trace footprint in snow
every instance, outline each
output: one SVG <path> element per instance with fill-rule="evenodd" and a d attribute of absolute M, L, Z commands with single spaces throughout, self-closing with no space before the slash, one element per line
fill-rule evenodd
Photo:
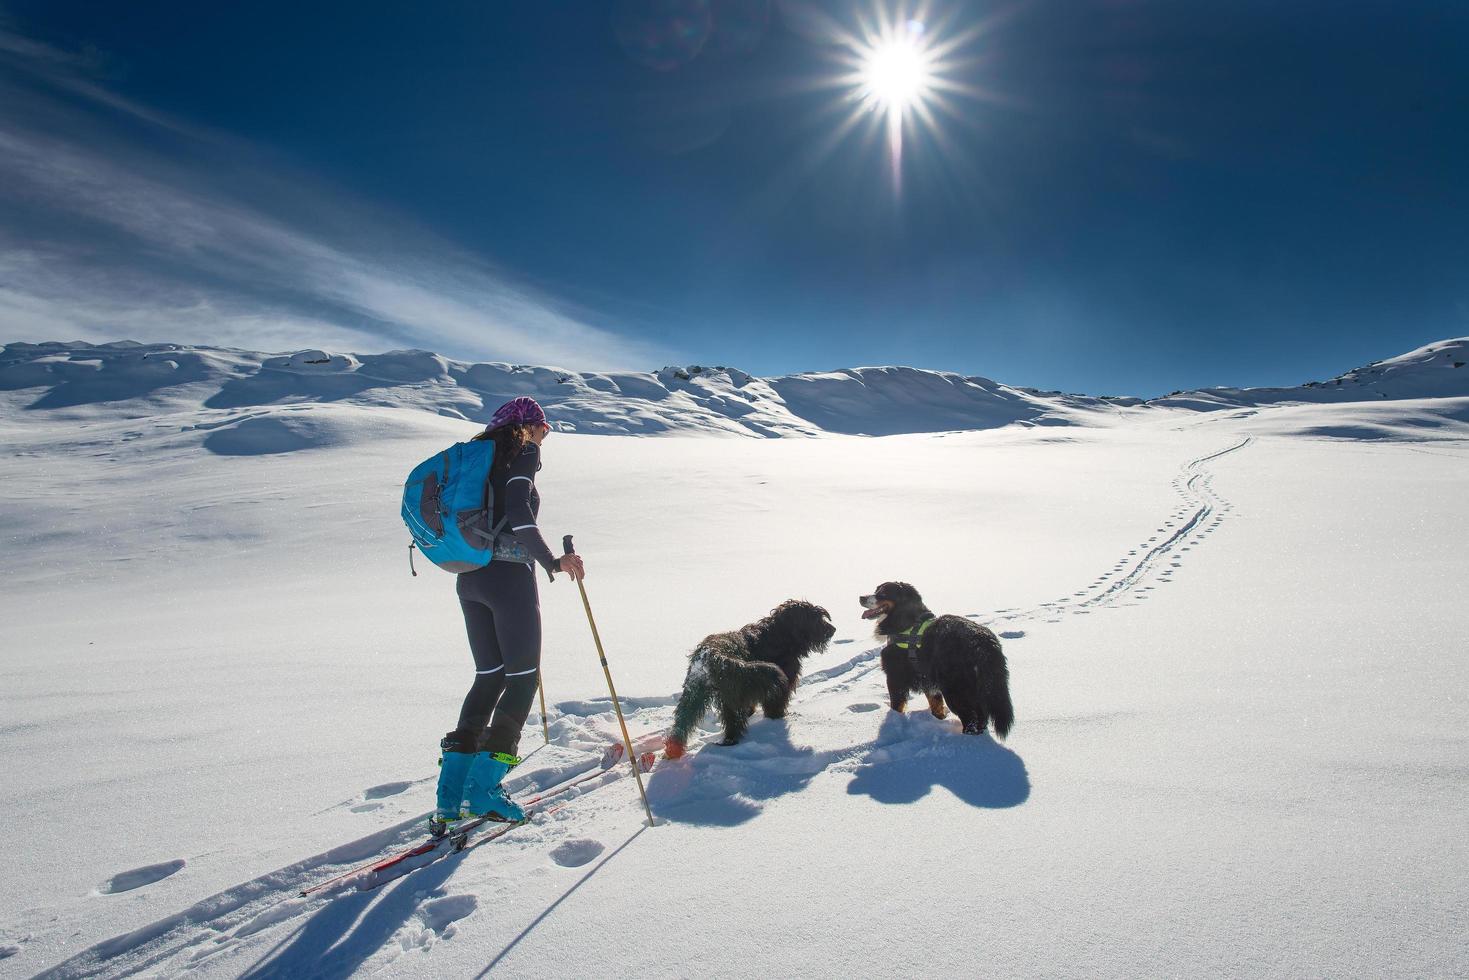
<path fill-rule="evenodd" d="M 999 633 L 998 636 L 1003 639 L 1018 639 L 1026 636 L 1026 632 L 1023 630 L 1013 630 Z"/>
<path fill-rule="evenodd" d="M 855 713 L 862 713 L 874 711 L 879 709 L 880 705 L 874 702 L 859 702 L 847 706 L 847 711 Z"/>
<path fill-rule="evenodd" d="M 849 638 L 844 639 L 837 639 L 832 642 L 838 645 L 844 644 L 848 644 L 854 642 L 854 640 Z"/>
<path fill-rule="evenodd" d="M 382 807 L 382 804 L 377 802 L 369 802 L 356 805 L 349 808 L 351 813 L 364 813 L 376 811 Z"/>
<path fill-rule="evenodd" d="M 403 793 L 413 785 L 411 781 L 396 781 L 371 787 L 363 791 L 363 797 L 367 800 L 375 800 Z"/>
<path fill-rule="evenodd" d="M 15 945 L 0 945 L 0 959 L 8 958 L 17 954 L 20 952 L 20 947 Z"/>
<path fill-rule="evenodd" d="M 417 914 L 427 929 L 438 935 L 444 935 L 446 929 L 458 920 L 467 917 L 477 909 L 478 901 L 475 896 L 466 894 L 447 896 L 427 902 L 417 910 Z"/>
<path fill-rule="evenodd" d="M 551 851 L 550 856 L 555 863 L 563 867 L 572 868 L 582 866 L 592 861 L 604 851 L 604 845 L 596 840 L 581 838 L 566 841 Z"/>
<path fill-rule="evenodd" d="M 119 873 L 97 887 L 100 894 L 117 894 L 155 883 L 174 874 L 183 868 L 186 863 L 184 859 L 173 860 L 145 866 Z"/>

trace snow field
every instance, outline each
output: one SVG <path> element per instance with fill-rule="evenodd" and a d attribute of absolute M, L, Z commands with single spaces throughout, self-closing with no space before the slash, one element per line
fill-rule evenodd
<path fill-rule="evenodd" d="M 707 975 L 882 974 L 1451 976 L 1469 974 L 1462 814 L 1469 803 L 1462 503 L 1469 488 L 1469 439 L 1454 420 L 1461 398 L 1414 405 L 1296 405 L 1243 414 L 1160 412 L 1148 422 L 856 439 L 761 440 L 550 436 L 540 481 L 548 534 L 574 533 L 589 566 L 588 593 L 634 733 L 666 726 L 688 653 L 704 634 L 748 622 L 791 595 L 826 604 L 839 631 L 828 651 L 812 660 L 786 722 L 757 719 L 740 747 L 703 746 L 645 778 L 660 826 L 644 829 L 634 783 L 623 776 L 578 795 L 536 824 L 371 892 L 301 900 L 297 889 L 413 836 L 432 796 L 434 747 L 469 683 L 469 660 L 450 577 L 425 566 L 411 579 L 395 510 L 403 473 L 466 426 L 416 410 L 344 403 L 163 411 L 130 420 L 95 404 L 0 415 L 0 529 L 10 561 L 0 605 L 0 837 L 13 868 L 0 882 L 0 975 L 410 976 Z M 956 735 L 956 722 L 890 712 L 858 596 L 886 578 L 914 581 L 935 611 L 971 614 L 1004 637 L 1018 722 L 1007 743 Z M 574 586 L 542 583 L 552 743 L 516 772 L 525 793 L 594 762 L 617 730 Z M 242 412 L 310 434 L 310 448 L 252 456 L 221 451 L 214 433 L 239 428 Z M 73 816 L 106 812 L 76 834 Z M 522 747 L 542 740 L 533 714 Z"/>

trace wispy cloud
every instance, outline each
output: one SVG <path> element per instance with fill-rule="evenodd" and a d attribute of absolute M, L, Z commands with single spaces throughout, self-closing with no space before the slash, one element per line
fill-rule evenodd
<path fill-rule="evenodd" d="M 370 351 L 403 346 L 427 347 L 458 357 L 555 364 L 579 368 L 649 367 L 677 356 L 590 322 L 597 317 L 516 280 L 489 261 L 399 216 L 319 185 L 242 141 L 193 127 L 112 93 L 96 81 L 86 60 L 0 29 L 0 339 L 158 340 L 268 349 L 326 346 Z"/>

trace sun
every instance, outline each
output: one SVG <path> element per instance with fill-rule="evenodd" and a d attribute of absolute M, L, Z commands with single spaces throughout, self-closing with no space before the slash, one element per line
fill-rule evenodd
<path fill-rule="evenodd" d="M 930 60 L 921 44 L 921 28 L 911 21 L 909 29 L 902 34 L 884 39 L 864 53 L 860 69 L 862 99 L 872 107 L 900 115 L 923 100 L 931 92 L 932 79 Z"/>
<path fill-rule="evenodd" d="M 856 23 L 850 28 L 837 27 L 833 32 L 839 52 L 836 57 L 843 69 L 829 80 L 848 94 L 850 112 L 840 125 L 827 152 L 847 133 L 861 129 L 880 137 L 886 149 L 895 194 L 901 194 L 904 139 L 924 132 L 935 149 L 948 153 L 951 148 L 941 126 L 944 121 L 972 123 L 971 102 L 994 98 L 967 78 L 977 63 L 974 44 L 996 24 L 995 15 L 958 30 L 953 21 L 963 9 L 957 8 L 948 15 L 935 17 L 928 0 L 896 9 L 889 5 L 893 0 L 872 0 L 873 5 L 856 3 Z"/>

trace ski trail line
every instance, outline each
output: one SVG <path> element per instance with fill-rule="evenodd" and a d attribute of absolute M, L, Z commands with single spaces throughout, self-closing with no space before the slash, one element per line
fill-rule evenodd
<path fill-rule="evenodd" d="M 1196 501 L 1196 508 L 1186 521 L 1166 539 L 1143 554 L 1129 571 L 1093 597 L 1083 601 L 1082 605 L 1096 605 L 1109 603 L 1132 590 L 1158 562 L 1210 521 L 1217 507 L 1225 503 L 1211 488 L 1212 473 L 1202 468 L 1204 464 L 1243 448 L 1251 442 L 1254 437 L 1245 437 L 1241 442 L 1228 448 L 1191 461 L 1185 465 L 1184 472 L 1188 474 L 1183 490 Z"/>
<path fill-rule="evenodd" d="M 1202 542 L 1204 536 L 1219 526 L 1232 505 L 1212 489 L 1213 473 L 1206 464 L 1243 449 L 1254 441 L 1254 436 L 1246 436 L 1232 446 L 1187 461 L 1172 484 L 1186 505 L 1157 529 L 1158 534 L 1137 546 L 1088 586 L 1066 597 L 1023 610 L 1007 609 L 988 614 L 973 614 L 969 618 L 996 625 L 1035 619 L 1056 623 L 1063 614 L 1082 612 L 1111 605 L 1126 597 L 1145 598 L 1152 581 L 1166 582 L 1181 563 L 1182 552 Z M 1169 568 L 1158 573 L 1159 566 L 1170 557 L 1174 559 Z"/>
<path fill-rule="evenodd" d="M 1186 542 L 1200 543 L 1204 534 L 1218 527 L 1231 505 L 1211 488 L 1213 474 L 1206 465 L 1243 449 L 1254 441 L 1254 436 L 1245 436 L 1231 446 L 1185 461 L 1172 484 L 1184 503 L 1183 510 L 1162 521 L 1158 532 L 1171 528 L 1165 539 L 1152 538 L 1133 549 L 1090 586 L 1063 598 L 1022 609 L 1008 609 L 966 616 L 1000 631 L 1004 625 L 1036 620 L 1058 622 L 1061 615 L 1108 607 L 1127 597 L 1140 597 L 1153 579 L 1167 581 L 1171 568 L 1159 572 L 1159 566 L 1172 557 L 1176 565 Z M 799 701 L 823 700 L 834 695 L 845 695 L 880 669 L 881 642 L 842 662 L 803 675 L 800 690 L 803 696 L 793 703 L 793 711 L 799 711 Z"/>

